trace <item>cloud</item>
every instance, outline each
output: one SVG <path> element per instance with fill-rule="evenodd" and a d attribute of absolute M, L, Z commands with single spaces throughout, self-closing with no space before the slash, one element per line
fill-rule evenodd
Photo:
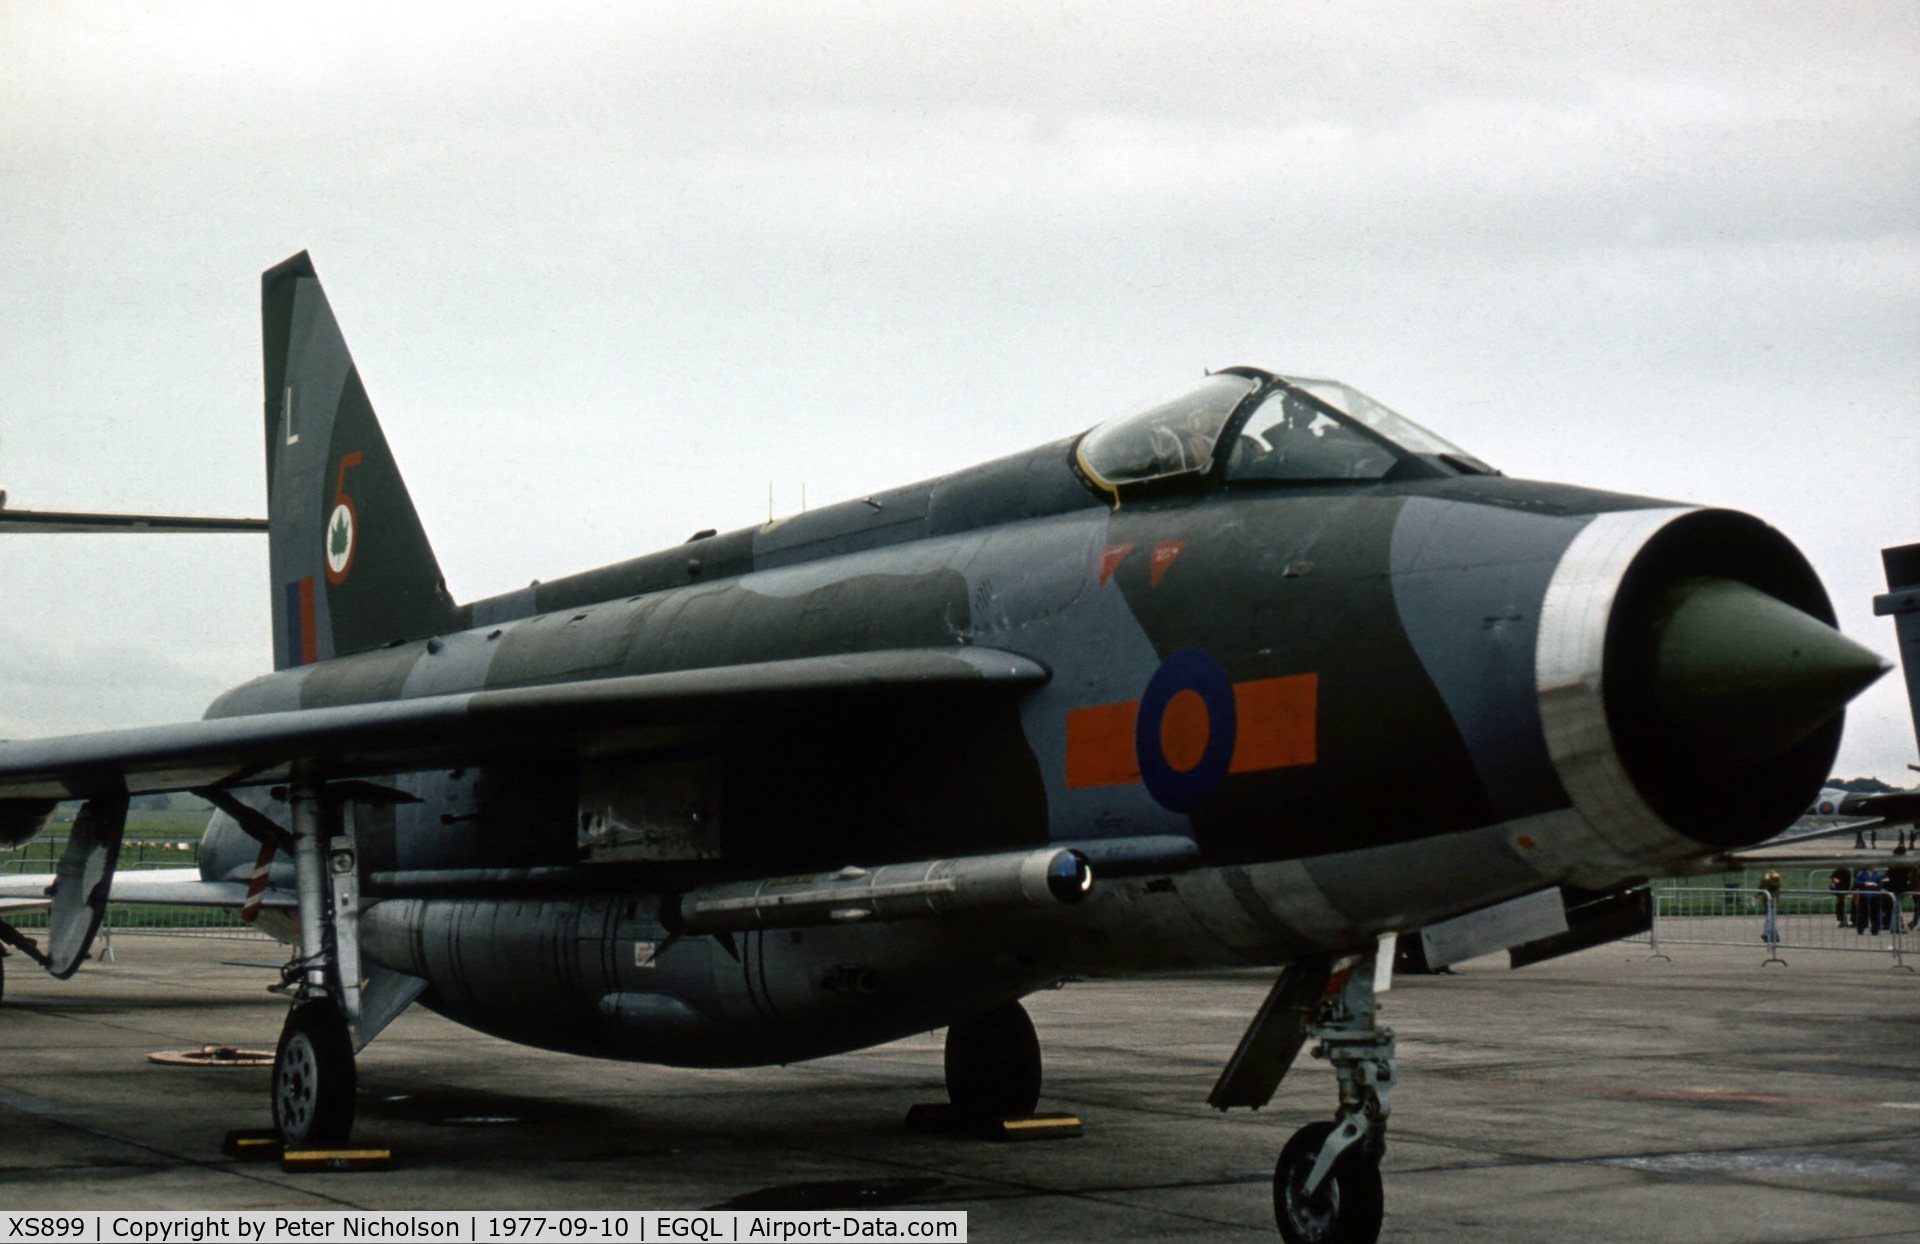
<path fill-rule="evenodd" d="M 934 474 L 1071 432 L 1212 366 L 1244 361 L 1343 375 L 1513 472 L 1749 506 L 1800 539 L 1828 580 L 1849 631 L 1891 653 L 1886 624 L 1867 615 L 1879 545 L 1920 537 L 1912 343 L 1920 323 L 1920 10 L 1909 6 L 1147 5 L 880 4 L 331 6 L 327 18 L 256 4 L 4 6 L 0 163 L 0 425 L 15 502 L 260 513 L 257 272 L 297 248 L 311 247 L 455 590 L 478 596 L 764 517 L 769 480 L 783 510 Z M 246 676 L 264 660 L 265 600 L 258 551 L 185 543 L 155 557 L 64 543 L 57 555 L 0 548 L 10 601 L 61 601 L 9 638 L 39 652 L 65 633 L 81 666 L 173 688 L 146 702 L 197 714 L 211 670 Z M 1848 739 L 1894 777 L 1912 745 L 1893 712 L 1863 714 Z M 88 699 L 18 692 L 3 711 L 76 723 Z M 211 662 L 164 663 L 204 634 Z"/>

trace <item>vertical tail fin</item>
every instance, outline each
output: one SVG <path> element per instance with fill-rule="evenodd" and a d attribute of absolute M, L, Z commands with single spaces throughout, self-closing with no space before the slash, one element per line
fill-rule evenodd
<path fill-rule="evenodd" d="M 437 562 L 311 262 L 305 251 L 266 271 L 261 279 L 270 557 L 276 669 L 454 630 L 459 620 Z"/>

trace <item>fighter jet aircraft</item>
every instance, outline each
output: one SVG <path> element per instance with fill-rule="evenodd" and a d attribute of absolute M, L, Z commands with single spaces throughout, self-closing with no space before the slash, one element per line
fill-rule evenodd
<path fill-rule="evenodd" d="M 202 721 L 0 745 L 0 842 L 30 839 L 60 799 L 85 799 L 54 892 L 46 966 L 69 974 L 84 957 L 109 888 L 129 793 L 195 790 L 218 805 L 202 851 L 209 902 L 256 896 L 259 919 L 296 945 L 283 982 L 292 999 L 271 1080 L 274 1119 L 289 1144 L 347 1137 L 354 1114 L 354 1052 L 411 1001 L 508 1040 L 599 1057 L 705 1067 L 786 1063 L 946 1027 L 946 1084 L 957 1117 L 1000 1120 L 1035 1110 L 1042 1058 L 1021 997 L 1073 976 L 1249 964 L 1282 970 L 1210 1099 L 1221 1108 L 1264 1105 L 1302 1044 L 1314 1040 L 1337 1072 L 1338 1109 L 1287 1142 L 1273 1177 L 1276 1221 L 1287 1240 L 1373 1240 L 1395 1052 L 1374 1000 L 1390 935 L 1512 903 L 1565 920 L 1563 893 L 1603 894 L 1777 832 L 1805 809 L 1831 767 L 1846 701 L 1884 670 L 1878 656 L 1840 636 L 1820 581 L 1791 543 L 1756 517 L 1508 477 L 1344 383 L 1233 366 L 1087 431 L 991 463 L 479 601 L 451 596 L 311 263 L 301 253 L 263 275 L 265 425 L 275 669 L 220 696 Z"/>

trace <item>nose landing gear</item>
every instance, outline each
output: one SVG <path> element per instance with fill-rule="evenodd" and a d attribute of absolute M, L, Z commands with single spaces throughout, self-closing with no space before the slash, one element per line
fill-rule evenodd
<path fill-rule="evenodd" d="M 1391 1030 L 1378 1026 L 1374 979 L 1376 953 L 1337 961 L 1320 1002 L 1307 1025 L 1307 1035 L 1316 1041 L 1312 1056 L 1327 1059 L 1336 1073 L 1340 1105 L 1334 1121 L 1311 1124 L 1298 1130 L 1284 1147 L 1276 1165 L 1273 1184 L 1276 1222 L 1288 1244 L 1370 1244 L 1377 1239 L 1384 1214 L 1381 1168 L 1394 1072 L 1394 1038 Z"/>
<path fill-rule="evenodd" d="M 1265 1106 L 1306 1041 L 1313 1040 L 1312 1056 L 1328 1060 L 1338 1078 L 1339 1108 L 1333 1121 L 1311 1123 L 1297 1131 L 1284 1146 L 1274 1170 L 1273 1191 L 1276 1224 L 1288 1244 L 1374 1244 L 1383 1220 L 1383 1197 L 1380 1171 L 1394 1070 L 1394 1034 L 1377 1023 L 1376 970 L 1380 963 L 1378 951 L 1338 957 L 1318 956 L 1294 963 L 1285 970 L 1248 1029 L 1208 1099 L 1218 1109 Z"/>

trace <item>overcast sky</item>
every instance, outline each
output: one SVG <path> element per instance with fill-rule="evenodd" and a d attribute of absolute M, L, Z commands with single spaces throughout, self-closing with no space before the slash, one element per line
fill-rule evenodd
<path fill-rule="evenodd" d="M 783 511 L 922 478 L 1075 431 L 1217 366 L 1243 362 L 1346 378 L 1510 473 L 1749 509 L 1796 539 L 1825 578 L 1847 633 L 1892 657 L 1892 625 L 1871 615 L 1882 545 L 1920 540 L 1920 13 L 1915 4 L 1650 6 L 834 4 L 466 5 L 65 4 L 39 0 L 0 11 L 0 479 L 15 506 L 262 514 L 258 272 L 296 250 L 311 250 L 456 596 L 466 600 L 765 518 L 769 482 Z M 195 717 L 217 691 L 271 665 L 265 547 L 259 537 L 17 537 L 0 543 L 0 735 L 24 736 Z M 1837 769 L 1906 783 L 1915 740 L 1894 675 L 1857 701 Z"/>

